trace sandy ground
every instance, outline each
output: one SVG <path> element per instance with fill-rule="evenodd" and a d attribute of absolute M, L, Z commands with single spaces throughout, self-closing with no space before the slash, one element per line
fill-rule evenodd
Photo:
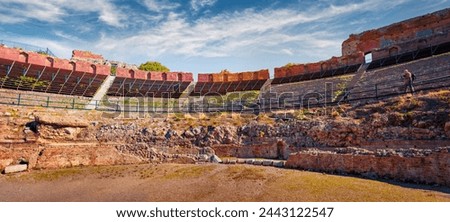
<path fill-rule="evenodd" d="M 0 202 L 16 201 L 87 202 L 95 201 L 106 202 L 116 202 L 165 201 L 169 202 L 204 201 L 285 201 L 289 202 L 320 201 L 450 201 L 450 188 L 413 185 L 383 181 L 368 180 L 352 177 L 346 177 L 292 170 L 241 165 L 181 165 L 165 164 L 163 165 L 145 165 L 90 167 L 55 170 L 35 171 L 11 175 L 0 175 Z"/>

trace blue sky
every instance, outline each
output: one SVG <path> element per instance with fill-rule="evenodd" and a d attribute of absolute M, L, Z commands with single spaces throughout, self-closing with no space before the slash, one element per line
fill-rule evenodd
<path fill-rule="evenodd" d="M 450 7 L 450 0 L 362 0 L 332 0 L 328 1 L 322 0 L 184 0 L 137 0 L 133 1 L 117 0 L 49 0 L 41 1 L 19 0 L 0 0 L 0 39 L 22 42 L 49 48 L 59 57 L 70 58 L 72 49 L 80 49 L 102 54 L 106 59 L 122 61 L 133 64 L 139 64 L 149 60 L 161 62 L 174 71 L 189 71 L 195 73 L 218 72 L 225 69 L 235 72 L 269 68 L 273 73 L 273 68 L 285 65 L 290 62 L 299 63 L 314 62 L 341 55 L 341 43 L 352 33 L 357 33 L 442 9 Z"/>

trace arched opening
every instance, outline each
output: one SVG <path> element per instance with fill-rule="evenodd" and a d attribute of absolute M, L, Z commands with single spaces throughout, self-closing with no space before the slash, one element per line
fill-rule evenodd
<path fill-rule="evenodd" d="M 208 80 L 209 82 L 213 82 L 213 75 L 211 74 L 209 75 L 208 76 Z"/>
<path fill-rule="evenodd" d="M 223 82 L 228 82 L 228 76 L 229 75 L 225 74 L 223 76 Z"/>
<path fill-rule="evenodd" d="M 162 75 L 162 79 L 163 81 L 167 81 L 167 73 L 163 73 Z"/>
<path fill-rule="evenodd" d="M 130 70 L 129 73 L 130 78 L 134 79 L 135 77 L 135 71 L 134 70 Z"/>
<path fill-rule="evenodd" d="M 393 47 L 389 49 L 389 56 L 397 56 L 399 52 L 399 48 L 397 47 Z"/>
<path fill-rule="evenodd" d="M 147 78 L 148 80 L 152 80 L 152 75 L 150 71 L 148 74 L 147 72 Z"/>
<path fill-rule="evenodd" d="M 54 59 L 50 57 L 47 57 L 46 62 L 45 66 L 46 65 L 48 67 L 53 67 L 54 63 Z"/>
<path fill-rule="evenodd" d="M 284 159 L 284 152 L 286 145 L 283 141 L 278 141 L 277 144 L 277 158 L 280 159 Z"/>
<path fill-rule="evenodd" d="M 92 70 L 92 74 L 95 75 L 96 75 L 96 66 L 95 65 L 91 65 Z"/>
<path fill-rule="evenodd" d="M 76 69 L 76 64 L 77 63 L 73 62 L 68 63 L 71 64 L 69 65 L 73 67 L 71 67 L 72 71 L 75 71 Z"/>
<path fill-rule="evenodd" d="M 371 63 L 373 58 L 372 56 L 372 52 L 368 52 L 366 53 L 365 54 L 365 63 Z"/>
<path fill-rule="evenodd" d="M 243 81 L 243 74 L 241 73 L 239 74 L 238 75 L 238 79 L 239 81 Z"/>
<path fill-rule="evenodd" d="M 183 81 L 183 75 L 184 74 L 180 73 L 178 75 L 178 81 L 181 81 L 179 82 Z"/>
<path fill-rule="evenodd" d="M 19 58 L 20 62 L 28 63 L 28 54 L 24 52 L 22 52 L 19 54 Z"/>

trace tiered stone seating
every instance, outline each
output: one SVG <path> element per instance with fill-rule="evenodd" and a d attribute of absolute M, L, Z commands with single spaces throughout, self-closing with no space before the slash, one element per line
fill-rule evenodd
<path fill-rule="evenodd" d="M 20 91 L 8 89 L 0 89 L 0 95 L 1 99 L 0 104 L 29 106 L 42 107 L 77 109 L 83 109 L 85 105 L 89 102 L 89 98 L 85 97 L 65 95 L 61 94 L 53 94 L 41 92 L 24 91 Z"/>
<path fill-rule="evenodd" d="M 193 77 L 192 73 L 171 72 L 148 72 L 137 70 L 121 68 L 117 68 L 117 77 L 108 91 L 107 95 L 119 97 L 144 97 L 167 98 L 179 98 L 183 92 L 190 84 L 193 80 Z"/>
<path fill-rule="evenodd" d="M 408 62 L 437 55 L 446 53 L 450 52 L 450 42 L 446 42 L 441 44 L 440 44 L 407 52 L 400 54 L 378 59 L 373 61 L 368 68 L 368 70 L 374 70 L 374 69 L 386 67 L 394 65 Z M 382 53 L 383 50 L 381 50 L 377 53 Z"/>
<path fill-rule="evenodd" d="M 265 91 L 261 95 L 265 107 L 271 106 L 272 107 L 297 107 L 309 104 L 314 104 L 332 102 L 336 97 L 338 92 L 341 92 L 345 88 L 347 83 L 350 82 L 354 75 L 345 75 L 343 76 L 327 78 L 305 81 L 286 84 L 272 85 Z"/>
<path fill-rule="evenodd" d="M 0 49 L 0 87 L 4 88 L 28 91 L 33 91 L 60 94 L 92 97 L 104 80 L 110 73 L 110 66 L 80 61 L 75 62 L 71 61 L 47 56 L 32 52 L 25 52 L 18 49 L 8 48 L 2 46 Z"/>
<path fill-rule="evenodd" d="M 350 90 L 349 99 L 354 100 L 366 98 L 374 98 L 377 96 L 384 96 L 393 95 L 404 92 L 404 85 L 402 76 L 405 69 L 409 70 L 415 74 L 416 78 L 414 82 L 415 88 L 417 90 L 450 86 L 450 53 L 440 55 L 422 59 L 398 65 L 372 71 L 366 72 L 353 90 Z"/>
<path fill-rule="evenodd" d="M 190 96 L 209 96 L 224 95 L 230 92 L 251 91 L 260 90 L 269 78 L 269 70 L 261 70 L 253 72 L 229 73 L 202 74 L 198 74 L 198 81 L 195 86 L 194 90 L 191 92 Z"/>

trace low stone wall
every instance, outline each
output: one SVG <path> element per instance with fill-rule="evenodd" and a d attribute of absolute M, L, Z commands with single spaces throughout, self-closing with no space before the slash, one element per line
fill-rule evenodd
<path fill-rule="evenodd" d="M 147 162 L 144 159 L 119 152 L 114 146 L 98 146 L 94 145 L 86 146 L 43 147 L 29 144 L 27 146 L 11 148 L 0 147 L 0 171 L 11 165 L 20 164 L 27 164 L 29 169 L 54 169 L 70 167 L 83 166 L 116 165 L 119 164 L 134 164 Z"/>
<path fill-rule="evenodd" d="M 450 147 L 438 148 L 435 150 L 418 150 L 414 149 L 394 150 L 382 150 L 372 151 L 361 149 L 337 149 L 333 152 L 327 152 L 315 150 L 305 151 L 293 154 L 290 156 L 286 164 L 286 168 L 291 168 L 323 172 L 345 174 L 355 174 L 367 177 L 395 179 L 400 181 L 421 183 L 428 184 L 436 184 L 450 186 Z"/>
<path fill-rule="evenodd" d="M 226 157 L 249 158 L 277 159 L 287 160 L 290 154 L 300 151 L 302 149 L 294 146 L 289 146 L 283 139 L 263 138 L 253 138 L 252 142 L 247 141 L 241 145 L 233 144 L 222 144 L 212 145 L 211 147 L 215 152 L 216 155 L 220 157 Z"/>

